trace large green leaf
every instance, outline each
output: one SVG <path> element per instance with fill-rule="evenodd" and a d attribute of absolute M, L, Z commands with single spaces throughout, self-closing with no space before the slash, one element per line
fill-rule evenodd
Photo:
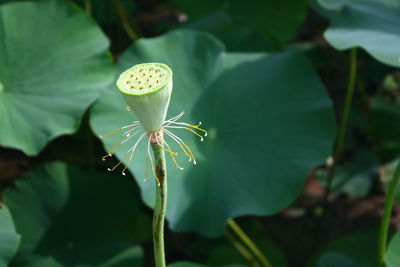
<path fill-rule="evenodd" d="M 400 103 L 389 101 L 381 96 L 374 96 L 371 100 L 370 110 L 368 114 L 368 131 L 371 138 L 375 145 L 377 151 L 383 159 L 388 161 L 398 157 L 400 150 L 400 123 L 398 123 L 400 119 Z"/>
<path fill-rule="evenodd" d="M 315 1 L 323 8 L 334 12 L 338 12 L 347 5 L 349 4 L 360 3 L 376 3 L 391 7 L 400 7 L 400 3 L 396 0 L 313 0 Z"/>
<path fill-rule="evenodd" d="M 188 25 L 189 28 L 199 30 L 206 31 L 216 36 L 225 44 L 228 51 L 264 51 L 273 49 L 273 44 L 262 33 L 247 25 L 245 25 L 239 21 L 232 15 L 225 11 L 217 11 L 206 16 Z"/>
<path fill-rule="evenodd" d="M 341 254 L 331 253 L 326 253 L 321 256 L 318 261 L 318 267 L 363 267 L 363 265 L 358 264 L 354 263 L 351 259 L 346 256 Z"/>
<path fill-rule="evenodd" d="M 400 232 L 397 232 L 393 237 L 391 241 L 390 242 L 387 252 L 385 256 L 385 260 L 387 267 L 396 267 L 400 266 L 400 253 L 399 255 L 400 247 Z"/>
<path fill-rule="evenodd" d="M 189 262 L 179 262 L 175 263 L 167 266 L 170 267 L 205 267 L 205 265 L 198 264 Z"/>
<path fill-rule="evenodd" d="M 184 122 L 202 122 L 210 134 L 202 144 L 191 133 L 175 132 L 185 140 L 197 156 L 198 162 L 196 166 L 186 162 L 182 152 L 182 164 L 186 169 L 182 172 L 169 164 L 169 197 L 167 216 L 173 231 L 195 231 L 208 236 L 215 236 L 222 233 L 228 218 L 248 214 L 266 215 L 276 213 L 289 205 L 297 196 L 309 171 L 322 162 L 330 154 L 334 131 L 334 123 L 330 99 L 309 62 L 303 55 L 292 52 L 275 54 L 257 53 L 225 53 L 223 47 L 216 39 L 201 33 L 186 30 L 173 32 L 158 38 L 140 40 L 127 50 L 119 62 L 119 71 L 141 62 L 162 62 L 170 65 L 174 72 L 174 86 L 169 113 L 170 117 L 185 110 Z M 116 88 L 110 88 L 93 108 L 91 115 L 91 124 L 96 134 L 103 134 L 126 124 L 135 119 L 133 113 L 126 111 L 124 103 Z M 129 167 L 142 190 L 142 196 L 147 205 L 154 206 L 155 188 L 154 178 L 144 183 L 145 171 L 146 141 L 138 149 L 136 158 Z M 102 139 L 106 147 L 110 147 L 117 137 Z M 117 157 L 122 158 L 128 146 L 117 152 Z"/>
<path fill-rule="evenodd" d="M 266 46 L 267 41 L 275 47 L 279 47 L 290 39 L 296 34 L 306 15 L 307 7 L 307 0 L 283 0 L 279 1 L 267 0 L 249 0 L 245 1 L 235 0 L 224 0 L 202 1 L 195 3 L 197 1 L 183 0 L 175 0 L 180 8 L 187 13 L 189 19 L 188 24 L 192 27 L 199 29 L 210 31 L 224 41 L 228 48 L 234 49 L 234 51 L 241 51 L 251 48 L 259 49 L 262 45 Z M 234 33 L 237 33 L 235 40 Z"/>
<path fill-rule="evenodd" d="M 102 90 L 112 81 L 114 74 L 111 58 L 106 52 L 109 42 L 98 26 L 80 10 L 76 7 L 63 1 L 48 0 L 35 2 L 19 2 L 6 4 L 0 7 L 0 120 L 1 124 L 0 139 L 1 145 L 20 149 L 30 155 L 37 154 L 46 144 L 50 140 L 60 135 L 74 132 L 78 127 L 82 114 L 99 95 Z"/>
<path fill-rule="evenodd" d="M 240 20 L 260 31 L 271 40 L 274 44 L 281 44 L 286 42 L 296 34 L 306 15 L 307 7 L 307 0 L 282 0 L 278 1 L 270 0 L 249 0 L 245 1 L 237 0 L 230 0 L 227 5 L 230 12 Z"/>
<path fill-rule="evenodd" d="M 7 266 L 10 261 L 16 252 L 19 244 L 20 239 L 20 235 L 16 231 L 10 214 L 8 208 L 4 204 L 0 204 L 0 266 Z"/>
<path fill-rule="evenodd" d="M 390 188 L 390 183 L 394 176 L 396 169 L 400 163 L 400 158 L 398 158 L 385 164 L 381 169 L 381 180 L 384 186 L 384 187 L 386 194 L 387 194 Z M 398 190 L 396 193 L 396 199 L 399 204 L 400 202 L 400 193 Z"/>
<path fill-rule="evenodd" d="M 140 210 L 138 201 L 134 194 L 132 180 L 107 174 L 91 172 L 84 172 L 61 163 L 54 163 L 45 165 L 36 169 L 27 177 L 19 181 L 5 192 L 5 201 L 9 207 L 17 229 L 22 236 L 22 241 L 15 260 L 19 266 L 34 263 L 40 266 L 54 266 L 53 262 L 58 262 L 63 266 L 77 266 L 78 264 L 97 265 L 109 262 L 108 266 L 130 266 L 141 263 L 142 251 L 134 242 L 150 238 L 151 222 Z"/>
<path fill-rule="evenodd" d="M 354 47 L 360 47 L 364 49 L 376 59 L 381 62 L 396 67 L 400 67 L 400 46 L 397 44 L 400 43 L 400 3 L 396 0 L 388 0 L 384 1 L 372 0 L 355 0 L 357 1 L 343 0 L 339 1 L 333 0 L 319 0 L 320 5 L 328 10 L 333 10 L 332 22 L 331 26 L 327 29 L 324 35 L 328 42 L 337 49 L 344 50 Z"/>
<path fill-rule="evenodd" d="M 361 266 L 366 267 L 375 266 L 376 262 L 376 255 L 378 240 L 378 233 L 377 229 L 370 230 L 347 234 L 331 242 L 323 248 L 319 255 L 311 262 L 309 266 L 319 266 L 317 267 L 329 266 L 328 263 L 333 264 L 330 266 L 351 266 L 356 267 Z M 327 265 L 320 265 L 325 262 Z M 342 265 L 336 265 L 340 263 L 341 261 Z"/>

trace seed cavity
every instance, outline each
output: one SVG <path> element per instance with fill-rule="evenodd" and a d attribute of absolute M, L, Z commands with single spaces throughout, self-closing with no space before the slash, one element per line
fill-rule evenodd
<path fill-rule="evenodd" d="M 130 69 L 130 73 L 126 76 L 127 78 L 126 84 L 128 85 L 125 87 L 130 89 L 128 90 L 135 90 L 152 89 L 156 88 L 162 84 L 168 79 L 169 75 L 165 75 L 169 72 L 162 67 L 158 67 L 142 65 L 140 68 L 135 68 Z M 157 75 L 152 74 L 156 73 Z"/>

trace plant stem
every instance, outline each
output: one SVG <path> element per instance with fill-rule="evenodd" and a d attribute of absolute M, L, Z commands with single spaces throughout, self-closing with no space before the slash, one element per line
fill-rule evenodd
<path fill-rule="evenodd" d="M 121 24 L 126 33 L 130 38 L 133 41 L 137 40 L 139 37 L 135 30 L 129 17 L 122 3 L 118 0 L 113 0 L 114 5 Z"/>
<path fill-rule="evenodd" d="M 327 182 L 326 191 L 323 202 L 326 203 L 332 190 L 332 182 L 335 174 L 335 170 L 338 162 L 342 154 L 343 147 L 346 131 L 352 100 L 355 84 L 357 69 L 357 52 L 356 48 L 352 48 L 350 51 L 349 77 L 343 109 L 340 120 L 340 123 L 336 140 L 334 148 L 333 157 L 333 164 L 330 169 L 328 175 Z"/>
<path fill-rule="evenodd" d="M 379 237 L 378 250 L 378 267 L 384 266 L 384 258 L 387 247 L 387 243 L 390 224 L 390 220 L 395 199 L 397 190 L 399 185 L 400 177 L 400 161 L 394 174 L 389 186 L 389 190 L 385 204 L 384 211 L 380 227 Z"/>
<path fill-rule="evenodd" d="M 165 267 L 166 265 L 165 261 L 164 240 L 164 224 L 166 211 L 167 195 L 167 175 L 165 157 L 165 153 L 162 149 L 160 145 L 156 144 L 152 144 L 152 147 L 155 159 L 155 171 L 157 179 L 159 183 L 156 187 L 156 201 L 154 210 L 153 223 L 153 235 L 154 257 L 156 267 Z"/>
<path fill-rule="evenodd" d="M 257 260 L 252 253 L 248 251 L 246 247 L 243 246 L 240 242 L 236 240 L 230 232 L 226 231 L 225 234 L 226 238 L 230 241 L 233 247 L 245 258 L 250 262 L 252 267 L 260 267 L 260 266 Z"/>
<path fill-rule="evenodd" d="M 85 0 L 84 3 L 86 12 L 88 16 L 91 16 L 91 0 Z"/>
<path fill-rule="evenodd" d="M 270 263 L 260 250 L 255 244 L 246 234 L 240 227 L 233 219 L 229 219 L 227 222 L 230 227 L 235 234 L 241 239 L 243 243 L 247 245 L 247 246 L 252 252 L 264 267 L 273 267 Z"/>

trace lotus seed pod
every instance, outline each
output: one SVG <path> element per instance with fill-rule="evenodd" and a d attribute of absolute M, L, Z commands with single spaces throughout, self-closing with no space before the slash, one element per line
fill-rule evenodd
<path fill-rule="evenodd" d="M 147 132 L 153 132 L 160 129 L 165 120 L 172 90 L 173 84 L 172 75 L 172 71 L 167 65 L 159 63 L 142 63 L 134 66 L 123 72 L 119 77 L 116 84 L 129 107 L 134 111 L 137 117 Z"/>

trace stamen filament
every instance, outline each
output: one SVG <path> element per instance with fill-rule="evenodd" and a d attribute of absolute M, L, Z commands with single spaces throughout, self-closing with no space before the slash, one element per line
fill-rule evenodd
<path fill-rule="evenodd" d="M 185 144 L 183 140 L 168 130 L 166 129 L 164 130 L 167 134 L 167 135 L 171 137 L 174 141 L 178 143 L 185 154 L 189 157 L 189 161 L 191 161 L 193 158 L 193 162 L 196 166 L 196 163 L 197 165 L 194 154 L 190 148 Z M 186 150 L 187 148 L 187 152 Z"/>
<path fill-rule="evenodd" d="M 102 161 L 105 161 L 107 157 L 112 157 L 113 154 L 119 150 L 119 148 L 123 145 L 119 144 L 112 152 L 110 152 L 106 155 L 102 157 Z"/>
<path fill-rule="evenodd" d="M 182 170 L 185 168 L 181 167 L 180 167 L 175 158 L 176 157 L 174 156 L 178 154 L 174 152 L 173 153 L 169 153 L 175 165 L 178 169 Z M 168 143 L 164 140 L 165 145 L 167 146 L 169 150 L 165 150 L 167 151 L 171 151 L 172 152 L 169 145 L 168 144 Z M 160 147 L 162 147 L 161 144 Z"/>
<path fill-rule="evenodd" d="M 173 123 L 169 123 L 172 124 L 181 125 L 190 127 L 200 131 L 204 132 L 204 137 L 208 136 L 207 135 L 207 131 L 199 127 L 202 124 L 200 123 L 197 125 L 192 125 L 187 123 L 181 122 L 171 122 Z"/>
<path fill-rule="evenodd" d="M 183 146 L 181 142 L 183 142 L 183 141 L 171 132 L 165 129 L 165 133 L 172 139 L 176 142 L 178 143 L 182 150 L 185 154 L 185 155 L 189 157 L 189 161 L 193 160 L 192 159 L 192 157 L 189 152 L 187 152 L 186 148 Z"/>
<path fill-rule="evenodd" d="M 102 139 L 112 135 L 124 129 L 136 126 L 138 125 L 138 121 L 133 122 L 132 124 L 124 126 L 118 129 L 111 132 L 107 133 L 103 135 L 99 135 L 99 137 Z"/>
<path fill-rule="evenodd" d="M 133 128 L 127 131 L 120 137 L 115 141 L 109 149 L 109 150 L 113 150 L 114 147 L 119 143 L 120 143 L 116 149 L 112 152 L 110 152 L 106 155 L 102 157 L 102 161 L 105 161 L 107 157 L 111 157 L 122 145 L 124 143 L 133 136 L 137 134 L 136 133 L 140 132 L 142 130 L 140 130 L 132 135 L 128 136 L 126 139 L 121 142 L 121 138 L 122 140 L 126 134 L 127 135 L 130 132 L 138 128 L 136 127 Z"/>
<path fill-rule="evenodd" d="M 155 139 L 157 143 L 161 148 L 163 150 L 166 152 L 167 152 L 172 155 L 176 156 L 179 154 L 175 152 L 170 150 L 170 149 L 165 148 L 158 140 L 158 138 L 155 138 Z M 165 141 L 164 139 L 164 143 L 166 143 Z"/>
<path fill-rule="evenodd" d="M 181 113 L 180 113 L 176 116 L 165 121 L 164 124 L 166 123 L 175 121 L 182 117 L 184 114 L 183 110 Z"/>
<path fill-rule="evenodd" d="M 102 139 L 112 135 L 122 130 L 122 128 L 120 128 L 118 129 L 103 135 L 99 135 L 100 138 Z"/>
<path fill-rule="evenodd" d="M 192 129 L 187 127 L 175 126 L 167 126 L 164 128 L 171 128 L 182 129 L 187 130 L 193 133 L 200 138 L 200 141 L 203 141 L 204 140 L 203 136 L 196 132 Z"/>
<path fill-rule="evenodd" d="M 131 152 L 131 154 L 129 160 L 127 164 L 125 164 L 125 166 L 122 172 L 123 175 L 127 175 L 125 173 L 125 171 L 128 167 L 133 158 L 135 149 L 146 134 L 147 133 L 145 133 L 141 135 L 136 142 L 125 154 L 124 159 L 128 153 Z"/>
<path fill-rule="evenodd" d="M 130 135 L 124 140 L 121 142 L 121 145 L 128 141 L 128 140 L 137 134 L 143 131 L 144 130 L 140 129 L 134 133 Z"/>

